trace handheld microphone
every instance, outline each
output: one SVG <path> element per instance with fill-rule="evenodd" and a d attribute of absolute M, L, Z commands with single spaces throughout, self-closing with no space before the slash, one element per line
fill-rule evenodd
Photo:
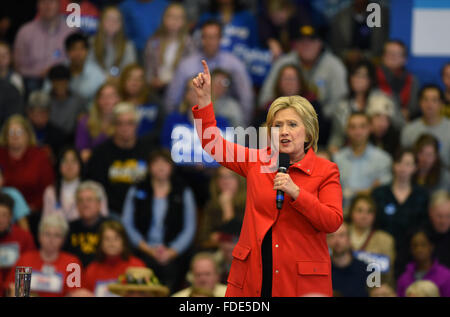
<path fill-rule="evenodd" d="M 290 164 L 289 160 L 290 162 L 289 155 L 285 153 L 279 153 L 279 158 L 278 163 L 279 169 L 278 167 L 278 172 L 286 173 L 288 168 Z M 276 197 L 276 206 L 278 210 L 281 210 L 284 200 L 284 192 L 281 190 L 277 190 Z"/>

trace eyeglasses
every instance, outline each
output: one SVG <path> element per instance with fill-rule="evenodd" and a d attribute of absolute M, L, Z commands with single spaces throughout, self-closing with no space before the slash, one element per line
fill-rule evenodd
<path fill-rule="evenodd" d="M 11 136 L 23 136 L 25 132 L 23 129 L 11 129 L 8 131 L 8 135 Z"/>

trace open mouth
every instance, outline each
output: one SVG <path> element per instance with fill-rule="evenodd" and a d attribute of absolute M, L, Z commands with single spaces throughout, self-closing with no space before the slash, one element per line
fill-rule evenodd
<path fill-rule="evenodd" d="M 285 146 L 289 144 L 290 144 L 291 141 L 287 139 L 281 139 L 280 142 L 283 146 Z"/>

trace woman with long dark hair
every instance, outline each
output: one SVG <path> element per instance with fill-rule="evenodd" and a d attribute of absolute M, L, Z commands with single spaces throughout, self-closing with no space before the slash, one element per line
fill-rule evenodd
<path fill-rule="evenodd" d="M 192 243 L 196 229 L 196 209 L 195 200 L 192 192 L 174 172 L 174 165 L 169 150 L 156 150 L 150 154 L 149 164 L 149 177 L 140 183 L 130 188 L 125 199 L 122 221 L 128 233 L 133 246 L 148 267 L 152 268 L 163 284 L 168 286 L 173 292 L 183 277 L 184 262 Z"/>

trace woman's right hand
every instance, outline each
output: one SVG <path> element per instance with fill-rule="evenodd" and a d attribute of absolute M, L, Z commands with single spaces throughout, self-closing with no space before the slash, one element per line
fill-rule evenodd
<path fill-rule="evenodd" d="M 199 108 L 202 108 L 206 106 L 211 103 L 211 77 L 209 69 L 207 64 L 205 60 L 202 60 L 203 72 L 198 73 L 198 74 L 193 80 L 193 84 L 197 98 Z"/>

